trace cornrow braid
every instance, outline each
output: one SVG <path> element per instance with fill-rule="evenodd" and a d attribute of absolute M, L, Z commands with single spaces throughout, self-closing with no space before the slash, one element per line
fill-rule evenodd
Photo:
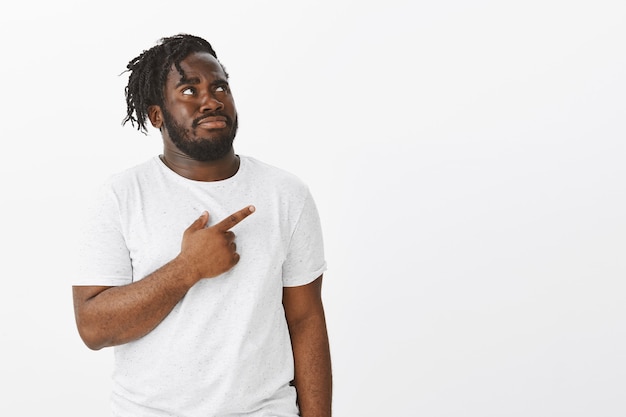
<path fill-rule="evenodd" d="M 186 76 L 180 66 L 180 62 L 190 54 L 196 52 L 207 52 L 217 59 L 217 56 L 210 43 L 199 37 L 187 34 L 179 34 L 169 37 L 161 38 L 155 46 L 143 52 L 128 63 L 127 68 L 123 73 L 130 72 L 125 94 L 127 109 L 126 116 L 121 124 L 123 125 L 130 121 L 131 125 L 146 135 L 147 131 L 148 108 L 152 105 L 162 106 L 164 102 L 164 89 L 167 78 L 173 64 L 182 77 Z M 228 74 L 222 64 L 227 79 Z"/>

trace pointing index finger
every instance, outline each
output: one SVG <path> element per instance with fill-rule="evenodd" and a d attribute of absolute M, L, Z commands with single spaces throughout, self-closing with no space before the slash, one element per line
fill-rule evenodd
<path fill-rule="evenodd" d="M 221 221 L 214 226 L 216 228 L 222 231 L 227 231 L 239 223 L 255 211 L 255 208 L 252 204 L 232 214 Z"/>

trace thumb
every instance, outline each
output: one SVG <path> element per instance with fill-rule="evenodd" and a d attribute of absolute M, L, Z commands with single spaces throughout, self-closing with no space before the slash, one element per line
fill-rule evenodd
<path fill-rule="evenodd" d="M 199 218 L 198 218 L 190 225 L 188 229 L 193 230 L 199 230 L 205 227 L 208 221 L 209 215 L 207 211 L 203 211 Z"/>

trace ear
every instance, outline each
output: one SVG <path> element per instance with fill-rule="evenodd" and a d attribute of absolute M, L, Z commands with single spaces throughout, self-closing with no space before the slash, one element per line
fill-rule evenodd
<path fill-rule="evenodd" d="M 162 127 L 163 123 L 163 117 L 161 108 L 157 105 L 152 105 L 148 107 L 148 116 L 152 125 L 156 128 L 159 129 Z"/>

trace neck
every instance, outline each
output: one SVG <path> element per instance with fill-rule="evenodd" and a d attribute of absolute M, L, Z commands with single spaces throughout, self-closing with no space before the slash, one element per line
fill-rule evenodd
<path fill-rule="evenodd" d="M 200 181 L 220 181 L 231 177 L 235 175 L 239 168 L 240 162 L 239 157 L 235 154 L 233 149 L 225 156 L 219 160 L 211 161 L 197 161 L 184 154 L 179 151 L 166 148 L 160 158 L 168 168 L 180 175 L 191 180 Z"/>

